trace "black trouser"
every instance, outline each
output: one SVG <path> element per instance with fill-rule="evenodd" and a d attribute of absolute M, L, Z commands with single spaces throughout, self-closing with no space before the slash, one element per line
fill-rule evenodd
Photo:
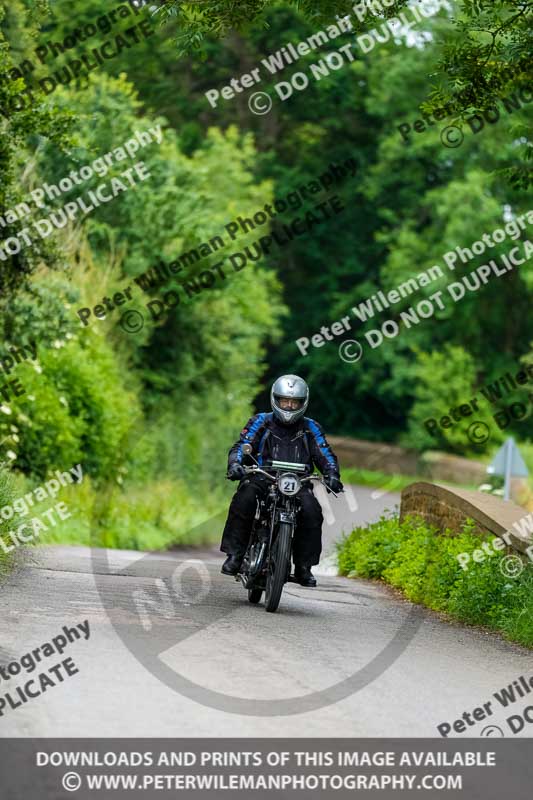
<path fill-rule="evenodd" d="M 220 548 L 222 552 L 242 557 L 247 548 L 256 509 L 256 500 L 258 496 L 265 495 L 268 490 L 268 484 L 257 476 L 242 480 L 231 502 Z M 297 517 L 297 523 L 293 541 L 293 559 L 296 566 L 312 566 L 318 564 L 322 547 L 321 532 L 323 518 L 322 509 L 310 487 L 304 487 L 298 495 L 301 507 Z"/>

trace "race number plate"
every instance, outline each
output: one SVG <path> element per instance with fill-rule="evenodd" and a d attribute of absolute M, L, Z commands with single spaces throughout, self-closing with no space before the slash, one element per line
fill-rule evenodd
<path fill-rule="evenodd" d="M 278 485 L 279 489 L 283 494 L 291 496 L 296 494 L 299 490 L 301 486 L 300 481 L 297 476 L 289 473 L 285 473 L 279 477 L 278 481 Z"/>

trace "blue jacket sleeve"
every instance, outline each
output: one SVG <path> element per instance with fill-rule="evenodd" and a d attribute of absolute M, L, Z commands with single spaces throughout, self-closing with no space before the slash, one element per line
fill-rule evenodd
<path fill-rule="evenodd" d="M 257 450 L 261 435 L 264 430 L 266 415 L 265 413 L 259 413 L 250 418 L 241 432 L 238 441 L 230 448 L 228 456 L 228 469 L 232 464 L 237 463 L 242 464 L 243 455 L 242 450 L 242 445 L 248 442 L 252 447 L 254 456 L 257 456 Z"/>
<path fill-rule="evenodd" d="M 325 475 L 332 475 L 339 478 L 340 474 L 337 458 L 331 447 L 327 441 L 325 435 L 321 426 L 314 420 L 307 418 L 307 424 L 310 434 L 311 454 L 313 461 L 319 470 Z"/>

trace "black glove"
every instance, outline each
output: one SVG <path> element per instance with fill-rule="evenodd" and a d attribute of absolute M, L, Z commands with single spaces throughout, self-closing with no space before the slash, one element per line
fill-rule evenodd
<path fill-rule="evenodd" d="M 332 492 L 337 493 L 342 492 L 344 488 L 342 483 L 339 478 L 335 476 L 330 474 L 325 476 L 325 481 L 326 485 Z"/>
<path fill-rule="evenodd" d="M 243 466 L 237 462 L 233 462 L 230 466 L 228 470 L 227 477 L 231 481 L 240 480 L 244 477 L 246 473 Z"/>

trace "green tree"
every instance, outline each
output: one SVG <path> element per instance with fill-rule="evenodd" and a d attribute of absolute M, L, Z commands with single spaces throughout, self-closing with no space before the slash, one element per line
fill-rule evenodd
<path fill-rule="evenodd" d="M 414 382 L 414 402 L 410 413 L 409 426 L 406 442 L 418 449 L 451 450 L 456 453 L 477 455 L 482 451 L 468 435 L 467 430 L 473 421 L 484 423 L 489 428 L 492 438 L 492 444 L 503 441 L 503 436 L 491 417 L 490 407 L 481 395 L 477 396 L 478 404 L 472 408 L 469 416 L 457 418 L 457 414 L 453 417 L 451 410 L 470 403 L 472 398 L 476 399 L 477 372 L 475 362 L 461 346 L 446 345 L 440 351 L 429 353 L 415 352 L 416 361 L 408 374 Z M 449 417 L 445 428 L 440 425 L 442 417 Z"/>
<path fill-rule="evenodd" d="M 4 7 L 0 8 L 0 215 L 4 218 L 0 244 L 7 239 L 14 239 L 10 249 L 15 250 L 19 234 L 39 217 L 38 210 L 34 208 L 24 217 L 17 213 L 6 216 L 6 212 L 22 202 L 27 190 L 27 183 L 19 177 L 27 173 L 27 168 L 35 151 L 44 138 L 54 142 L 57 147 L 64 148 L 67 144 L 72 122 L 69 112 L 61 113 L 40 104 L 38 92 L 33 101 L 26 92 L 26 81 L 17 65 L 20 59 L 26 56 L 47 10 L 47 3 L 39 0 L 31 10 L 20 0 L 14 0 L 7 12 Z M 43 240 L 37 240 L 31 248 L 25 247 L 0 261 L 0 293 L 4 295 L 2 299 L 5 305 L 7 294 L 24 285 L 26 279 L 42 260 L 52 266 L 58 261 L 58 253 Z"/>

